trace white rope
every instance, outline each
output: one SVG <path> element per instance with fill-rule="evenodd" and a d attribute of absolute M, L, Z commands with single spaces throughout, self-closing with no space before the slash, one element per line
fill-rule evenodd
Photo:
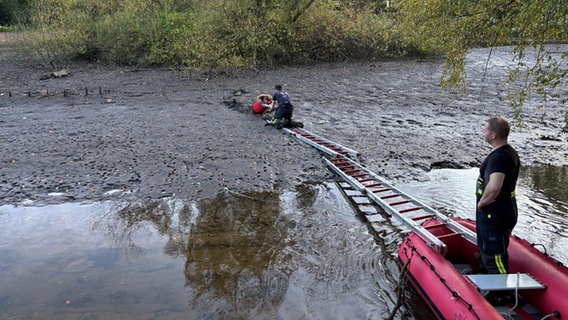
<path fill-rule="evenodd" d="M 509 309 L 509 312 L 511 312 L 515 309 L 517 308 L 519 300 L 518 297 L 519 284 L 520 278 L 520 274 L 521 273 L 517 272 L 516 284 L 515 289 L 515 302 L 514 306 Z"/>

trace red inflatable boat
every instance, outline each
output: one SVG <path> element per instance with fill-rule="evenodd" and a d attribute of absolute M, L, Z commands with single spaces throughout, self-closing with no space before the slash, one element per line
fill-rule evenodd
<path fill-rule="evenodd" d="M 568 269 L 559 262 L 543 253 L 523 239 L 512 235 L 508 252 L 510 256 L 510 275 L 479 275 L 473 274 L 480 263 L 477 246 L 458 233 L 448 228 L 448 224 L 436 219 L 429 219 L 421 225 L 445 244 L 445 251 L 440 253 L 415 232 L 406 237 L 399 250 L 399 258 L 401 266 L 405 266 L 405 271 L 410 282 L 427 303 L 436 316 L 441 319 L 568 319 Z M 517 292 L 516 298 L 503 305 L 493 306 L 483 297 L 482 292 L 505 290 Z M 451 220 L 475 232 L 475 221 L 460 219 Z"/>
<path fill-rule="evenodd" d="M 477 319 L 481 320 L 504 319 L 568 319 L 568 269 L 559 262 L 543 253 L 526 241 L 514 236 L 511 237 L 509 249 L 509 265 L 511 274 L 501 275 L 490 275 L 474 274 L 480 264 L 479 253 L 476 243 L 475 222 L 470 220 L 450 218 L 408 195 L 355 160 L 342 156 L 329 159 L 324 158 L 325 163 L 348 183 L 351 187 L 364 194 L 388 213 L 402 222 L 410 229 L 410 233 L 404 240 L 399 250 L 399 262 L 407 277 L 439 319 Z M 493 291 L 505 291 L 513 298 L 504 305 L 493 305 L 483 297 Z"/>

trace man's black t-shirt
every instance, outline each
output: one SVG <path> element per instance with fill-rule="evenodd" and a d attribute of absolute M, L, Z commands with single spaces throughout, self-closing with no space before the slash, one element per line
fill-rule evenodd
<path fill-rule="evenodd" d="M 483 213 L 478 211 L 478 218 L 490 218 L 499 226 L 510 229 L 514 227 L 517 221 L 517 213 L 515 195 L 515 190 L 520 168 L 520 162 L 518 154 L 514 148 L 508 144 L 506 144 L 492 151 L 485 159 L 480 168 L 480 175 L 478 183 L 477 202 L 479 202 L 484 189 L 489 180 L 491 174 L 496 172 L 503 173 L 505 177 L 501 190 L 495 201 L 483 209 Z M 480 212 L 483 216 L 479 217 Z"/>

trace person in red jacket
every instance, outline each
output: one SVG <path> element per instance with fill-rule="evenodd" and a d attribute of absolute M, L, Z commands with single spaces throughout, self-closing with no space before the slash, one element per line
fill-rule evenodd
<path fill-rule="evenodd" d="M 257 114 L 261 114 L 272 111 L 274 106 L 274 103 L 270 94 L 260 94 L 253 105 L 253 113 Z"/>

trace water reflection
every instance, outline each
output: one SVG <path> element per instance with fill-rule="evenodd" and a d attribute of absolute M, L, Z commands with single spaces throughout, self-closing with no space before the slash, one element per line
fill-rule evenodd
<path fill-rule="evenodd" d="M 568 167 L 538 166 L 533 167 L 523 167 L 523 176 L 527 183 L 533 188 L 543 193 L 557 206 L 565 208 L 568 206 Z"/>
<path fill-rule="evenodd" d="M 88 319 L 93 318 L 152 319 L 224 319 L 371 318 L 387 312 L 394 305 L 397 270 L 391 253 L 383 252 L 334 184 L 301 186 L 297 190 L 281 193 L 220 194 L 216 198 L 189 203 L 176 199 L 135 203 L 121 203 L 67 204 L 37 208 L 4 206 L 0 209 L 0 319 Z"/>
<path fill-rule="evenodd" d="M 177 199 L 131 203 L 66 204 L 42 207 L 0 207 L 0 318 L 5 319 L 256 319 L 335 319 L 340 318 L 379 319 L 388 314 L 395 304 L 399 272 L 396 263 L 396 249 L 404 234 L 398 231 L 400 225 L 386 218 L 379 222 L 385 232 L 372 235 L 335 184 L 315 184 L 280 193 L 220 193 L 215 199 L 187 202 Z M 532 242 L 543 244 L 551 255 L 566 263 L 568 202 L 565 184 L 568 168 L 530 167 L 523 170 L 519 183 L 520 220 L 514 232 Z M 430 173 L 430 180 L 399 186 L 405 191 L 447 214 L 473 218 L 473 186 L 478 169 L 463 170 L 441 169 Z M 410 306 L 413 316 L 404 308 L 397 313 L 398 319 L 428 318 L 429 314 L 423 310 L 418 297 L 413 297 Z"/>
<path fill-rule="evenodd" d="M 523 183 L 519 200 L 520 213 L 522 221 L 516 229 L 515 233 L 525 238 L 530 242 L 543 245 L 551 255 L 558 259 L 566 265 L 568 265 L 568 167 L 541 166 L 524 168 L 522 172 Z"/>
<path fill-rule="evenodd" d="M 287 287 L 287 275 L 271 269 L 271 264 L 284 248 L 287 234 L 287 221 L 280 219 L 279 200 L 278 195 L 269 193 L 262 194 L 252 193 L 245 196 L 252 201 L 247 201 L 231 196 L 220 196 L 213 201 L 205 203 L 199 207 L 200 214 L 189 237 L 178 246 L 184 248 L 183 253 L 186 259 L 184 271 L 186 284 L 194 290 L 192 305 L 206 306 L 212 310 L 220 308 L 226 310 L 226 316 L 237 314 L 247 315 L 245 310 L 256 310 L 261 313 L 264 308 L 272 309 L 281 303 Z"/>

